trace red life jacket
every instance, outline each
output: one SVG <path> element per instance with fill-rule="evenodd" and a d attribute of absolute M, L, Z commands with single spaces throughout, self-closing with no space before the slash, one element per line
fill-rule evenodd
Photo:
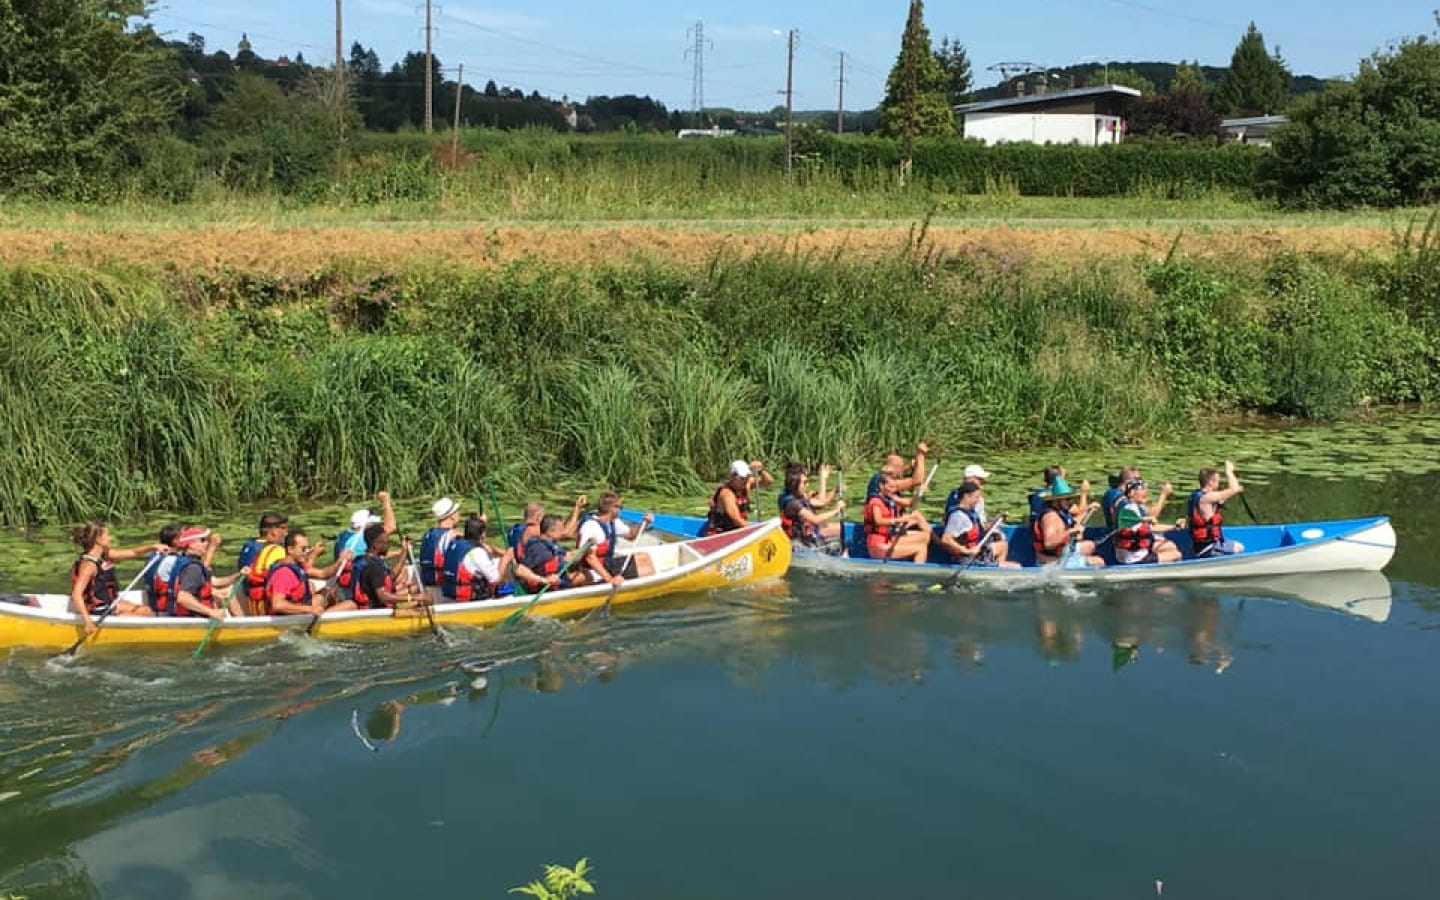
<path fill-rule="evenodd" d="M 353 599 L 359 609 L 377 609 L 388 608 L 388 604 L 378 597 L 372 599 L 362 587 L 360 581 L 360 573 L 372 565 L 379 565 L 385 568 L 386 574 L 382 584 L 382 589 L 388 593 L 394 593 L 394 582 L 393 575 L 383 559 L 368 554 L 352 561 L 351 565 L 346 570 L 352 573 L 351 581 L 354 585 Z"/>
<path fill-rule="evenodd" d="M 881 494 L 869 498 L 866 503 L 863 516 L 863 527 L 868 540 L 870 536 L 882 534 L 887 537 L 892 537 L 900 532 L 901 527 L 897 522 L 882 526 L 878 524 L 877 517 L 882 514 L 889 518 L 898 518 L 901 514 L 901 507 L 897 500 Z"/>
<path fill-rule="evenodd" d="M 593 515 L 586 518 L 586 522 L 593 521 L 599 526 L 605 537 L 605 541 L 595 544 L 592 548 L 601 562 L 607 564 L 613 560 L 616 548 L 617 528 L 614 521 L 604 521 Z M 578 530 L 576 540 L 579 544 Z"/>
<path fill-rule="evenodd" d="M 1068 537 L 1052 549 L 1045 544 L 1044 529 L 1045 518 L 1052 513 L 1058 515 L 1067 530 L 1074 525 L 1074 517 L 1069 511 L 1051 508 L 1047 508 L 1041 515 L 1032 521 L 1031 526 L 1033 547 L 1037 555 L 1057 556 L 1068 541 Z"/>
<path fill-rule="evenodd" d="M 201 561 L 192 557 L 182 556 L 176 560 L 171 570 L 165 594 L 169 614 L 178 617 L 197 615 L 177 602 L 180 591 L 179 576 L 182 570 L 191 565 L 199 566 L 204 579 L 201 588 L 195 596 L 202 604 L 214 608 L 215 606 L 210 570 L 206 569 Z M 160 595 L 157 593 L 157 612 L 163 612 L 158 605 Z"/>
<path fill-rule="evenodd" d="M 246 594 L 252 610 L 260 610 L 268 608 L 268 581 L 269 571 L 258 571 L 255 562 L 266 545 L 262 544 L 261 550 L 257 551 L 250 564 L 250 570 L 246 576 L 245 583 Z M 270 571 L 274 570 L 281 562 L 270 565 Z"/>
<path fill-rule="evenodd" d="M 1198 552 L 1211 545 L 1223 541 L 1222 525 L 1223 521 L 1223 505 L 1217 503 L 1211 515 L 1207 517 L 1201 515 L 1199 507 L 1201 498 L 1206 491 L 1197 488 L 1190 496 L 1187 511 L 1188 529 L 1194 549 Z"/>
<path fill-rule="evenodd" d="M 467 602 L 483 600 L 493 596 L 493 585 L 479 573 L 465 567 L 463 557 L 457 569 L 453 598 L 455 602 Z"/>
<path fill-rule="evenodd" d="M 71 578 L 73 583 L 78 579 L 80 563 L 87 560 L 95 565 L 96 571 L 90 580 L 83 595 L 86 607 L 93 614 L 105 613 L 112 607 L 118 598 L 119 592 L 114 566 L 107 556 L 96 557 L 85 554 L 81 554 L 72 565 Z"/>
<path fill-rule="evenodd" d="M 742 491 L 736 490 L 728 482 L 718 487 L 710 499 L 705 534 L 714 534 L 744 528 L 749 517 L 750 505 L 748 490 Z M 721 492 L 730 490 L 736 498 L 736 504 L 743 521 L 733 521 L 726 512 L 720 500 Z"/>
<path fill-rule="evenodd" d="M 1155 540 L 1151 524 L 1143 519 L 1147 511 L 1137 503 L 1133 504 L 1127 501 L 1116 507 L 1116 518 L 1128 508 L 1142 516 L 1142 520 L 1133 527 L 1119 529 L 1115 535 L 1115 545 L 1117 549 L 1129 552 L 1150 550 L 1154 546 Z"/>

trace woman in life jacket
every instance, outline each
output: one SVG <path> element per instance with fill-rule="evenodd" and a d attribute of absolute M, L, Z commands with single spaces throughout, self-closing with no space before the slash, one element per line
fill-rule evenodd
<path fill-rule="evenodd" d="M 880 492 L 867 500 L 863 515 L 863 523 L 866 539 L 866 549 L 869 556 L 876 559 L 912 560 L 923 564 L 927 560 L 931 531 L 922 511 L 904 512 L 896 486 L 897 478 L 882 471 L 879 483 Z"/>
<path fill-rule="evenodd" d="M 1082 482 L 1082 491 L 1076 492 L 1062 475 L 1057 475 L 1052 481 L 1050 490 L 1042 495 L 1046 507 L 1039 517 L 1032 520 L 1031 535 L 1037 561 L 1042 564 L 1057 562 L 1073 539 L 1074 547 L 1069 554 L 1084 561 L 1086 566 L 1099 567 L 1106 565 L 1104 560 L 1095 554 L 1095 541 L 1083 538 L 1084 522 L 1077 520 L 1074 511 L 1078 504 L 1086 509 L 1086 515 L 1098 508 L 1098 504 L 1086 504 L 1089 482 Z"/>
<path fill-rule="evenodd" d="M 595 513 L 582 521 L 576 540 L 579 546 L 588 546 L 582 565 L 595 583 L 605 582 L 618 588 L 626 577 L 640 577 L 654 573 L 653 563 L 648 553 L 617 553 L 620 525 L 618 517 L 623 507 L 623 500 L 617 492 L 605 491 L 599 497 Z M 637 538 L 641 529 L 654 521 L 653 513 L 646 513 L 641 521 L 625 525 L 625 539 L 631 541 Z"/>
<path fill-rule="evenodd" d="M 132 559 L 150 552 L 160 552 L 162 548 L 156 543 L 125 549 L 111 547 L 112 537 L 107 525 L 99 520 L 73 530 L 72 539 L 81 549 L 81 553 L 71 567 L 71 605 L 76 614 L 81 618 L 86 635 L 92 634 L 96 629 L 94 617 L 106 614 L 124 616 L 153 616 L 153 611 L 149 607 L 120 598 L 118 584 L 113 561 Z"/>
<path fill-rule="evenodd" d="M 1226 489 L 1220 490 L 1220 472 L 1209 467 L 1200 469 L 1198 479 L 1200 487 L 1190 495 L 1187 508 L 1187 522 L 1195 558 L 1217 555 L 1239 554 L 1245 550 L 1242 543 L 1224 538 L 1223 530 L 1223 505 L 1244 490 L 1235 473 L 1233 462 L 1225 461 Z"/>
<path fill-rule="evenodd" d="M 184 528 L 175 539 L 177 554 L 171 573 L 168 594 L 174 600 L 169 612 L 176 617 L 203 616 L 215 619 L 224 619 L 226 615 L 237 616 L 243 614 L 239 604 L 233 597 L 223 606 L 214 590 L 228 588 L 241 578 L 240 572 L 218 578 L 213 578 L 209 563 L 222 540 L 220 536 L 200 527 Z"/>
<path fill-rule="evenodd" d="M 1008 560 L 1008 544 L 998 528 L 991 532 L 989 538 L 982 541 L 990 527 L 978 513 L 983 495 L 981 485 L 975 481 L 967 481 L 959 487 L 955 508 L 947 518 L 940 540 L 941 545 L 950 555 L 951 561 L 1001 567 L 1019 567 L 1019 563 Z"/>
<path fill-rule="evenodd" d="M 1182 554 L 1176 543 L 1158 534 L 1173 530 L 1176 526 L 1155 524 L 1172 490 L 1170 483 L 1163 484 L 1158 500 L 1147 506 L 1148 488 L 1144 480 L 1136 478 L 1124 484 L 1122 499 L 1115 512 L 1116 526 L 1113 530 L 1116 560 L 1118 564 L 1127 565 L 1174 562 L 1182 558 Z"/>
<path fill-rule="evenodd" d="M 558 545 L 563 533 L 563 524 L 557 516 L 547 515 L 542 518 L 540 525 L 540 534 L 529 539 L 523 551 L 523 568 L 519 572 L 527 588 L 532 591 L 539 590 L 544 584 L 551 584 L 551 591 L 586 584 L 589 580 L 587 573 L 573 569 L 562 576 L 566 563 L 567 552 Z"/>
<path fill-rule="evenodd" d="M 846 505 L 838 490 L 827 490 L 827 482 L 834 469 L 827 464 L 821 466 L 819 489 L 814 492 L 809 491 L 808 468 L 801 462 L 791 462 L 786 466 L 784 487 L 779 496 L 779 508 L 782 527 L 791 540 L 799 545 L 824 548 L 828 553 L 837 554 L 843 550 L 843 523 L 830 521 L 844 513 Z M 835 504 L 833 509 L 823 511 L 833 500 Z"/>
<path fill-rule="evenodd" d="M 750 494 L 757 472 L 745 460 L 735 460 L 730 465 L 727 478 L 716 490 L 710 499 L 706 523 L 701 532 L 702 536 L 735 530 L 748 526 L 751 508 Z"/>
<path fill-rule="evenodd" d="M 267 573 L 264 588 L 265 599 L 260 610 L 252 609 L 254 615 L 302 615 L 321 616 L 325 610 L 325 604 L 320 592 L 313 590 L 310 583 L 312 571 L 309 560 L 316 548 L 311 545 L 304 531 L 296 529 L 288 532 L 283 541 L 284 557 Z M 330 569 L 334 569 L 343 564 L 347 565 L 352 561 L 347 551 Z"/>

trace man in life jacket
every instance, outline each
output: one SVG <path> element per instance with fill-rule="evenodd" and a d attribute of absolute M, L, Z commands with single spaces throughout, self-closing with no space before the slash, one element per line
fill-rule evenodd
<path fill-rule="evenodd" d="M 171 574 L 169 594 L 175 600 L 169 610 L 170 614 L 178 617 L 199 616 L 217 619 L 242 615 L 239 603 L 233 597 L 225 604 L 214 590 L 228 588 L 243 576 L 240 572 L 214 579 L 209 565 L 219 541 L 219 535 L 212 535 L 208 528 L 190 527 L 181 531 L 174 542 L 179 552 Z"/>
<path fill-rule="evenodd" d="M 242 584 L 241 601 L 245 609 L 252 614 L 259 615 L 266 605 L 265 580 L 271 568 L 285 558 L 284 542 L 288 529 L 288 519 L 282 512 L 268 511 L 261 515 L 258 525 L 258 537 L 248 540 L 241 548 L 238 560 L 239 571 L 246 576 Z"/>
<path fill-rule="evenodd" d="M 1006 567 L 1019 567 L 1019 563 L 1008 560 L 1008 544 L 998 528 L 981 543 L 990 528 L 979 512 L 983 498 L 981 485 L 973 481 L 967 481 L 958 488 L 959 494 L 954 511 L 947 517 L 940 539 L 941 546 L 949 552 L 952 562 L 972 562 L 979 565 Z"/>
<path fill-rule="evenodd" d="M 545 515 L 540 524 L 540 534 L 528 540 L 522 552 L 523 569 L 516 570 L 532 592 L 548 582 L 553 590 L 582 585 L 589 583 L 588 575 L 572 567 L 562 578 L 561 574 L 565 569 L 567 555 L 558 542 L 563 539 L 563 524 L 557 516 Z"/>
<path fill-rule="evenodd" d="M 876 559 L 912 560 L 923 564 L 927 559 L 931 530 L 922 512 L 918 510 L 905 512 L 898 496 L 897 479 L 887 472 L 880 472 L 880 493 L 866 500 L 863 515 L 863 523 L 866 539 L 866 549 L 869 556 Z"/>
<path fill-rule="evenodd" d="M 181 525 L 173 523 L 162 526 L 158 535 L 157 550 L 147 562 L 148 572 L 142 584 L 146 605 L 158 614 L 164 615 L 169 613 L 174 598 L 169 594 L 169 581 L 176 561 L 181 555 L 174 543 L 183 529 Z"/>
<path fill-rule="evenodd" d="M 1064 466 L 1056 465 L 1046 467 L 1042 473 L 1042 486 L 1031 491 L 1027 497 L 1031 522 L 1032 526 L 1048 507 L 1044 496 L 1050 492 L 1056 478 L 1069 478 Z"/>
<path fill-rule="evenodd" d="M 982 488 L 992 475 L 980 465 L 976 464 L 966 465 L 963 471 L 961 484 L 951 490 L 946 499 L 941 524 L 942 529 L 948 524 L 952 515 L 959 507 L 959 502 L 963 487 L 967 484 L 973 484 Z M 985 504 L 982 493 L 974 508 L 973 514 L 978 517 L 982 523 L 989 521 L 986 515 Z"/>
<path fill-rule="evenodd" d="M 595 583 L 605 582 L 614 587 L 620 586 L 626 577 L 640 577 L 654 573 L 653 564 L 648 554 L 617 554 L 618 532 L 618 517 L 623 507 L 623 500 L 617 492 L 605 491 L 600 495 L 595 513 L 585 518 L 580 525 L 577 540 L 579 546 L 588 546 L 583 560 L 576 567 L 587 571 Z M 625 540 L 632 541 L 638 536 L 641 529 L 653 522 L 653 514 L 647 512 L 640 522 L 626 525 Z"/>
<path fill-rule="evenodd" d="M 880 480 L 882 475 L 889 474 L 896 480 L 896 498 L 902 507 L 908 507 L 912 501 L 901 496 L 901 492 L 914 489 L 924 483 L 926 472 L 926 458 L 929 451 L 928 445 L 924 440 L 917 443 L 915 457 L 908 464 L 900 454 L 893 452 L 888 453 L 879 470 L 872 475 L 867 488 L 866 497 L 867 501 L 880 495 Z"/>
<path fill-rule="evenodd" d="M 843 523 L 830 521 L 843 514 L 846 505 L 838 490 L 828 490 L 827 481 L 834 470 L 828 463 L 821 466 L 818 491 L 809 491 L 808 467 L 798 461 L 786 465 L 784 486 L 778 500 L 782 527 L 793 542 L 806 546 L 825 548 L 830 554 L 839 554 L 843 549 Z M 836 506 L 832 509 L 824 510 L 833 500 Z"/>
<path fill-rule="evenodd" d="M 413 617 L 422 613 L 417 604 L 426 600 L 420 586 L 410 584 L 408 578 L 402 574 L 406 568 L 406 554 L 398 554 L 393 565 L 386 560 L 390 550 L 391 535 L 385 531 L 385 524 L 377 522 L 368 525 L 363 534 L 366 550 L 364 555 L 355 559 L 351 565 L 353 590 L 351 599 L 338 602 L 329 608 L 334 611 L 353 609 L 392 609 L 396 618 Z"/>
<path fill-rule="evenodd" d="M 511 526 L 508 536 L 510 546 L 517 559 L 521 558 L 529 540 L 541 534 L 540 523 L 547 513 L 544 504 L 540 502 L 532 502 L 526 505 L 521 522 Z M 575 537 L 583 513 L 588 503 L 588 496 L 582 492 L 575 499 L 569 517 L 562 524 L 560 535 L 561 541 Z"/>
<path fill-rule="evenodd" d="M 311 589 L 309 560 L 322 548 L 312 546 L 303 530 L 296 529 L 288 531 L 283 540 L 284 556 L 266 575 L 264 606 L 251 612 L 257 615 L 280 615 L 301 614 L 319 616 L 325 611 L 325 603 L 320 593 Z M 335 565 L 351 562 L 351 558 L 347 551 Z"/>
<path fill-rule="evenodd" d="M 1159 498 L 1147 506 L 1148 488 L 1144 480 L 1136 478 L 1129 481 L 1124 485 L 1122 500 L 1116 511 L 1116 526 L 1113 530 L 1116 562 L 1123 565 L 1173 562 L 1181 559 L 1182 554 L 1175 542 L 1157 535 L 1174 529 L 1174 525 L 1159 525 L 1157 521 L 1172 491 L 1170 483 L 1163 484 Z"/>
<path fill-rule="evenodd" d="M 514 594 L 515 586 L 512 576 L 525 578 L 531 582 L 538 582 L 533 573 L 522 565 L 516 565 L 514 548 L 502 550 L 490 545 L 485 539 L 488 525 L 485 516 L 473 516 L 465 521 L 461 535 L 451 542 L 442 565 L 441 576 L 441 591 L 444 602 L 474 602 Z"/>
<path fill-rule="evenodd" d="M 1088 481 L 1083 483 L 1082 490 L 1078 492 L 1073 489 L 1063 475 L 1056 474 L 1049 491 L 1044 493 L 1045 509 L 1031 524 L 1032 540 L 1037 560 L 1041 564 L 1057 562 L 1073 539 L 1075 544 L 1071 554 L 1093 567 L 1105 566 L 1104 560 L 1095 554 L 1095 541 L 1083 539 L 1084 522 L 1076 518 L 1074 511 L 1078 504 L 1089 513 L 1099 506 L 1087 504 Z"/>
<path fill-rule="evenodd" d="M 1236 477 L 1233 462 L 1227 461 L 1225 465 L 1226 487 L 1220 490 L 1220 474 L 1216 469 L 1208 467 L 1200 469 L 1198 480 L 1200 487 L 1190 495 L 1187 511 L 1187 523 L 1195 557 L 1200 558 L 1209 556 L 1237 554 L 1243 552 L 1244 548 L 1240 542 L 1226 539 L 1223 534 L 1223 504 L 1245 490 Z"/>
<path fill-rule="evenodd" d="M 1121 468 L 1116 475 L 1109 476 L 1109 486 L 1102 496 L 1101 503 L 1101 509 L 1105 519 L 1107 532 L 1114 532 L 1118 528 L 1116 515 L 1119 507 L 1125 498 L 1125 486 L 1132 481 L 1141 480 L 1142 476 L 1138 467 L 1128 466 Z"/>
<path fill-rule="evenodd" d="M 385 534 L 393 534 L 396 530 L 396 521 L 389 493 L 383 490 L 376 493 L 376 499 L 381 505 L 381 513 L 378 517 L 367 508 L 353 511 L 349 521 L 349 529 L 336 537 L 335 552 L 337 556 L 346 550 L 352 551 L 357 559 L 365 554 L 367 547 L 365 536 L 366 531 L 372 524 L 383 524 Z"/>
<path fill-rule="evenodd" d="M 441 595 L 441 574 L 443 569 L 445 553 L 457 536 L 457 526 L 460 520 L 460 507 L 452 498 L 444 497 L 432 504 L 432 515 L 437 523 L 422 536 L 417 559 L 420 582 L 432 602 L 438 602 Z"/>
<path fill-rule="evenodd" d="M 730 465 L 727 478 L 716 490 L 710 499 L 706 522 L 701 535 L 715 534 L 742 528 L 748 525 L 751 510 L 750 493 L 756 473 L 751 464 L 743 460 L 735 460 Z"/>

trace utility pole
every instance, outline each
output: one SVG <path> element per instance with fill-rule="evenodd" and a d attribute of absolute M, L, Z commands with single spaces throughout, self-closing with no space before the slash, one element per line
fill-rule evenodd
<path fill-rule="evenodd" d="M 792 158 L 793 140 L 792 136 L 793 112 L 793 66 L 795 42 L 797 33 L 793 28 L 788 31 L 787 44 L 787 72 L 785 94 L 786 99 L 785 118 L 785 170 L 787 178 L 791 175 L 793 162 Z"/>
<path fill-rule="evenodd" d="M 837 134 L 843 134 L 844 127 L 844 98 L 845 76 L 845 54 L 842 50 L 839 54 L 839 95 L 837 109 L 837 117 L 836 128 Z"/>
<path fill-rule="evenodd" d="M 337 121 L 337 166 L 343 163 L 345 150 L 345 126 L 348 95 L 346 81 L 346 69 L 343 49 L 342 4 L 343 0 L 335 0 L 335 75 L 334 98 Z"/>
<path fill-rule="evenodd" d="M 458 168 L 459 136 L 461 101 L 463 94 L 463 63 L 458 66 L 456 97 L 454 107 L 454 115 L 452 127 L 452 168 Z"/>
<path fill-rule="evenodd" d="M 705 40 L 703 21 L 698 20 L 688 33 L 693 35 L 693 45 L 685 51 L 687 56 L 693 54 L 692 93 L 692 110 L 696 118 L 695 127 L 703 126 L 704 99 L 704 53 L 706 44 L 710 43 L 713 50 L 713 43 Z"/>
<path fill-rule="evenodd" d="M 432 43 L 432 0 L 426 0 L 425 9 L 425 40 L 426 44 L 425 69 L 425 98 L 424 129 L 427 134 L 431 133 L 433 128 L 433 66 Z"/>
<path fill-rule="evenodd" d="M 345 71 L 343 49 L 342 26 L 342 0 L 335 0 L 335 62 L 336 76 L 343 86 Z"/>

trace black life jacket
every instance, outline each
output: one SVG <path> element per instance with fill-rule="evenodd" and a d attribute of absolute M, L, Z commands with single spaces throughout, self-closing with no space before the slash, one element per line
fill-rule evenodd
<path fill-rule="evenodd" d="M 199 566 L 203 578 L 202 587 L 195 596 L 202 604 L 214 608 L 215 604 L 211 582 L 211 572 L 204 566 L 203 561 L 183 555 L 176 559 L 169 573 L 167 592 L 169 614 L 178 617 L 196 615 L 177 602 L 180 590 L 179 576 L 181 572 L 191 565 Z M 157 612 L 164 612 L 168 610 L 157 609 Z"/>
<path fill-rule="evenodd" d="M 803 496 L 786 491 L 782 491 L 779 497 L 780 516 L 782 528 L 792 540 L 807 543 L 814 543 L 818 538 L 818 528 L 807 524 L 800 515 L 791 516 L 789 511 L 793 505 L 799 504 L 800 508 L 813 512 L 814 508 L 811 502 Z"/>
<path fill-rule="evenodd" d="M 1075 522 L 1074 516 L 1067 510 L 1048 508 L 1031 522 L 1032 542 L 1036 555 L 1057 556 L 1067 543 L 1069 538 L 1053 548 L 1047 548 L 1045 544 L 1043 523 L 1046 515 L 1054 513 L 1060 517 L 1064 526 L 1067 530 L 1073 526 Z"/>
<path fill-rule="evenodd" d="M 749 518 L 750 503 L 748 490 L 742 491 L 734 489 L 728 482 L 718 487 L 710 500 L 705 533 L 712 534 L 735 530 L 744 527 Z M 745 521 L 733 521 L 726 512 L 720 501 L 720 493 L 728 489 L 734 494 L 738 510 Z"/>
<path fill-rule="evenodd" d="M 1206 492 L 1202 489 L 1196 489 L 1190 496 L 1187 508 L 1188 528 L 1194 550 L 1198 553 L 1212 545 L 1223 541 L 1223 504 L 1216 504 L 1214 510 L 1209 517 L 1201 516 L 1199 507 L 1201 498 Z"/>
<path fill-rule="evenodd" d="M 90 580 L 83 595 L 86 607 L 93 614 L 104 614 L 112 608 L 119 596 L 119 589 L 114 566 L 107 556 L 97 557 L 81 554 L 73 564 L 71 573 L 72 583 L 78 578 L 81 561 L 89 560 L 95 565 L 96 571 Z"/>

